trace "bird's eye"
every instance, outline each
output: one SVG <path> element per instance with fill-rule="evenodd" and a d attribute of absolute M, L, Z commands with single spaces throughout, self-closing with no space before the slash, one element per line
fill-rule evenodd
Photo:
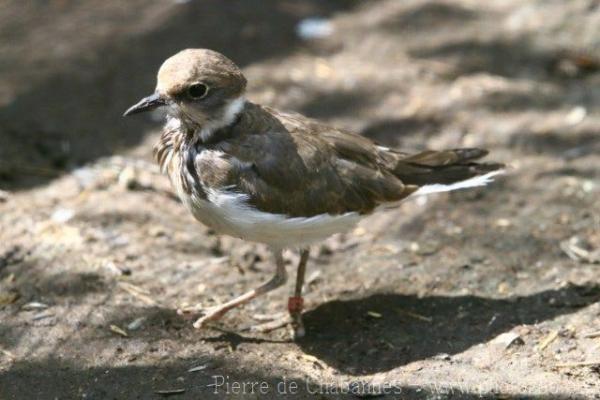
<path fill-rule="evenodd" d="M 188 88 L 187 92 L 189 97 L 195 100 L 201 99 L 207 95 L 209 89 L 207 88 L 209 87 L 202 83 L 195 83 L 188 87 Z"/>

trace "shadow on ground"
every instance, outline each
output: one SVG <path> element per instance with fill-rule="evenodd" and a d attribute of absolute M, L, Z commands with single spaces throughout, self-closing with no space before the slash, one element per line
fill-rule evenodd
<path fill-rule="evenodd" d="M 403 365 L 442 354 L 452 355 L 461 353 L 475 345 L 486 343 L 498 335 L 520 325 L 535 324 L 574 312 L 600 300 L 600 286 L 569 286 L 562 289 L 545 291 L 531 295 L 504 299 L 494 299 L 475 296 L 431 296 L 420 298 L 413 295 L 383 294 L 360 299 L 324 303 L 304 314 L 307 335 L 297 342 L 304 353 L 312 355 L 339 370 L 354 376 L 388 371 Z M 225 343 L 234 350 L 242 343 L 285 343 L 230 331 L 203 339 L 214 344 Z M 151 314 L 152 325 L 176 324 L 175 329 L 191 330 L 171 312 L 163 309 L 155 309 Z M 159 332 L 155 330 L 148 330 L 146 340 L 152 341 Z M 118 324 L 127 321 L 127 316 L 111 322 Z M 369 317 L 369 312 L 379 314 L 381 318 Z"/>
<path fill-rule="evenodd" d="M 393 33 L 406 33 L 407 31 L 440 30 L 447 28 L 454 28 L 458 26 L 462 26 L 478 18 L 478 13 L 473 10 L 464 7 L 458 4 L 454 4 L 437 2 L 429 2 L 424 4 L 420 4 L 414 7 L 410 7 L 406 10 L 400 13 L 389 16 L 382 25 L 382 28 Z"/>
<path fill-rule="evenodd" d="M 210 0 L 199 2 L 186 2 L 173 7 L 167 19 L 136 35 L 115 34 L 111 40 L 90 43 L 85 50 L 69 57 L 57 57 L 56 61 L 46 60 L 52 72 L 45 75 L 41 81 L 24 90 L 0 110 L 0 133 L 3 145 L 0 151 L 0 182 L 12 189 L 22 189 L 41 184 L 64 173 L 68 169 L 103 156 L 112 154 L 139 143 L 149 127 L 158 127 L 147 119 L 122 120 L 121 115 L 128 106 L 153 90 L 156 72 L 163 60 L 182 49 L 190 47 L 206 47 L 228 54 L 242 67 L 257 61 L 289 54 L 301 45 L 294 26 L 303 18 L 315 15 L 324 16 L 353 7 L 357 1 L 308 1 L 299 6 L 272 0 L 223 2 Z M 67 6 L 61 12 L 70 12 Z M 4 60 L 7 65 L 11 65 L 10 60 Z M 114 24 L 119 25 L 120 21 L 115 19 Z M 135 5 L 130 12 L 136 13 Z M 19 46 L 28 46 L 19 42 Z M 26 65 L 22 68 L 34 68 Z"/>
<path fill-rule="evenodd" d="M 435 59 L 442 59 L 453 62 L 454 68 L 449 78 L 453 79 L 463 75 L 484 72 L 505 77 L 519 77 L 540 80 L 550 79 L 555 77 L 557 63 L 560 59 L 560 54 L 555 51 L 543 50 L 528 37 L 520 37 L 512 39 L 472 40 L 472 39 L 446 43 L 434 47 L 413 49 L 410 54 L 416 58 Z"/>
<path fill-rule="evenodd" d="M 504 299 L 493 299 L 474 296 L 438 297 L 423 297 L 392 294 L 376 295 L 363 299 L 347 301 L 332 301 L 306 313 L 304 318 L 308 334 L 299 343 L 303 351 L 316 357 L 339 369 L 351 374 L 361 374 L 387 371 L 402 365 L 444 353 L 451 355 L 460 353 L 475 345 L 486 342 L 520 324 L 533 324 L 565 314 L 571 313 L 600 299 L 600 287 L 569 286 L 563 289 L 546 291 L 529 296 Z M 368 312 L 380 313 L 383 318 L 368 318 Z M 413 317 L 418 314 L 426 318 Z"/>
<path fill-rule="evenodd" d="M 548 395 L 483 393 L 456 387 L 430 386 L 368 386 L 369 382 L 356 381 L 344 386 L 319 382 L 311 382 L 300 379 L 284 379 L 280 377 L 238 373 L 239 369 L 220 360 L 181 359 L 174 363 L 170 362 L 151 366 L 139 365 L 81 368 L 56 357 L 39 362 L 19 362 L 10 371 L 0 374 L 0 397 L 7 400 L 69 398 L 84 398 L 90 400 L 121 399 L 159 399 L 168 397 L 173 399 L 234 398 L 349 399 L 376 397 L 382 399 L 421 400 L 434 398 L 460 400 L 491 399 L 522 400 L 579 400 L 585 397 L 559 394 Z M 189 368 L 200 365 L 207 365 L 204 370 L 197 372 L 188 372 Z M 224 382 L 215 377 L 223 377 L 229 385 L 229 389 L 224 385 L 215 388 L 215 382 Z M 233 390 L 233 382 L 247 385 Z M 292 381 L 296 386 L 296 391 L 292 393 Z M 353 390 L 356 395 L 341 392 Z M 264 392 L 259 392 L 262 383 Z"/>

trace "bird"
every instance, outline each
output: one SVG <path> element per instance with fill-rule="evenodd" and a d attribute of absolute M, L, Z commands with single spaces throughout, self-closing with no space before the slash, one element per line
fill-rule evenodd
<path fill-rule="evenodd" d="M 195 219 L 220 234 L 267 245 L 274 257 L 275 271 L 273 276 L 263 284 L 220 305 L 196 310 L 200 316 L 192 325 L 197 329 L 219 319 L 229 311 L 286 284 L 287 272 L 282 253 L 285 249 L 300 250 L 293 293 L 288 300 L 288 312 L 281 325 L 290 326 L 294 337 L 300 338 L 306 333 L 302 322 L 304 277 L 311 245 L 334 234 L 350 230 L 362 219 L 375 212 L 409 197 L 486 185 L 505 169 L 502 163 L 478 161 L 489 152 L 478 148 L 463 148 L 406 152 L 380 145 L 361 135 L 340 129 L 296 113 L 279 111 L 246 99 L 247 80 L 239 67 L 223 54 L 209 49 L 185 49 L 167 59 L 159 68 L 155 91 L 126 110 L 124 117 L 160 108 L 164 109 L 166 120 L 161 136 L 154 148 L 154 154 L 162 172 L 167 175 L 176 194 Z"/>

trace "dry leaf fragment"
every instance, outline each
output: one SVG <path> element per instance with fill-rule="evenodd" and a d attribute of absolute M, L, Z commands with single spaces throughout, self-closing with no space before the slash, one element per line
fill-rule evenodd
<path fill-rule="evenodd" d="M 128 333 L 121 328 L 115 325 L 110 325 L 110 330 L 115 333 L 124 337 L 129 337 Z"/>

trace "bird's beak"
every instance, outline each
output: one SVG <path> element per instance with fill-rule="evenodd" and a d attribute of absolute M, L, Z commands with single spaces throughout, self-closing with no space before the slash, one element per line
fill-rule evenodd
<path fill-rule="evenodd" d="M 158 107 L 163 106 L 167 104 L 165 100 L 161 97 L 159 93 L 155 93 L 142 99 L 137 103 L 126 110 L 123 116 L 128 116 L 139 113 L 152 110 Z"/>

